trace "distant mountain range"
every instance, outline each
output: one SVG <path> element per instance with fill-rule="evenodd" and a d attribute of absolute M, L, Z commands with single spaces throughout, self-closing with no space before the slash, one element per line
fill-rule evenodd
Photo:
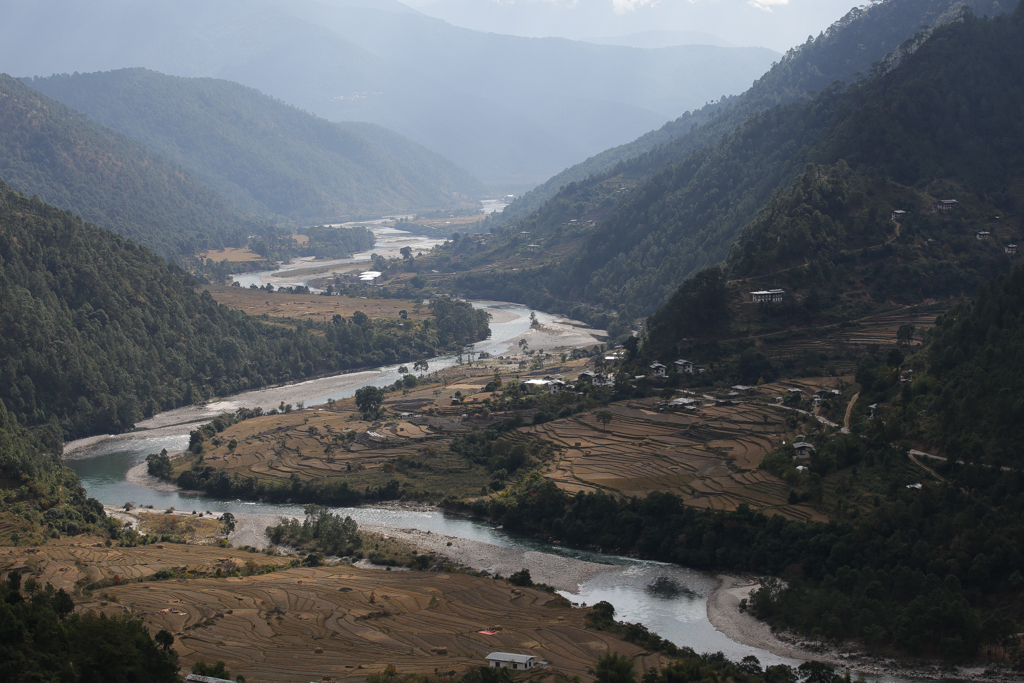
<path fill-rule="evenodd" d="M 647 132 L 631 142 L 605 150 L 560 172 L 515 200 L 503 213 L 504 223 L 519 219 L 535 211 L 567 185 L 583 181 L 600 183 L 602 178 L 586 179 L 607 173 L 620 164 L 625 164 L 614 173 L 629 179 L 643 177 L 697 149 L 716 143 L 757 111 L 791 102 L 825 88 L 837 81 L 850 83 L 869 75 L 874 65 L 897 51 L 899 46 L 926 27 L 940 26 L 954 19 L 964 5 L 980 16 L 993 16 L 1005 10 L 997 0 L 886 0 L 866 7 L 856 7 L 815 38 L 791 49 L 747 90 L 740 95 L 715 101 L 699 109 L 687 112 L 658 129 Z"/>
<path fill-rule="evenodd" d="M 716 0 L 712 2 L 687 1 L 659 2 L 648 0 L 553 0 L 509 2 L 494 0 L 410 0 L 409 4 L 425 14 L 442 19 L 452 24 L 477 30 L 533 37 L 559 36 L 584 40 L 591 36 L 609 36 L 665 30 L 703 32 L 719 36 L 737 45 L 761 45 L 783 50 L 845 14 L 855 3 L 851 0 L 819 0 L 815 2 L 793 2 L 765 0 Z"/>
<path fill-rule="evenodd" d="M 556 39 L 531 39 L 471 31 L 423 15 L 397 3 L 370 3 L 373 7 L 336 3 L 225 0 L 216 3 L 188 0 L 139 3 L 128 0 L 100 0 L 87 6 L 43 0 L 5 5 L 0 26 L 0 61 L 5 71 L 21 77 L 142 67 L 180 76 L 223 78 L 241 83 L 332 121 L 367 121 L 386 126 L 449 158 L 487 184 L 524 189 L 599 151 L 624 142 L 710 100 L 746 89 L 780 54 L 767 49 L 686 45 L 650 50 Z"/>
<path fill-rule="evenodd" d="M 127 69 L 110 72 L 57 76 L 27 80 L 32 87 L 89 115 L 92 119 L 138 141 L 192 173 L 244 212 L 302 223 L 330 222 L 385 213 L 453 207 L 477 198 L 482 191 L 481 183 L 451 162 L 393 132 L 372 124 L 336 124 L 306 113 L 245 86 L 218 79 L 174 77 L 143 69 Z"/>

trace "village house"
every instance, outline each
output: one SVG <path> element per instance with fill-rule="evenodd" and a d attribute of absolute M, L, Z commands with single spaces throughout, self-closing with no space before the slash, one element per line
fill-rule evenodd
<path fill-rule="evenodd" d="M 185 679 L 186 683 L 235 683 L 229 679 L 224 679 L 215 677 L 196 674 L 188 674 Z"/>
<path fill-rule="evenodd" d="M 1017 251 L 1017 244 L 1008 244 L 1004 246 L 1004 252 L 1009 255 L 1016 255 Z"/>
<path fill-rule="evenodd" d="M 990 235 L 991 233 L 988 231 L 979 231 L 977 232 L 976 233 L 976 239 L 979 240 L 983 240 L 987 239 Z"/>
<path fill-rule="evenodd" d="M 689 374 L 693 374 L 694 370 L 694 364 L 690 361 L 681 359 L 674 362 L 677 372 Z"/>
<path fill-rule="evenodd" d="M 936 210 L 943 211 L 953 210 L 953 209 L 957 208 L 958 202 L 954 199 L 948 199 L 946 200 L 941 200 L 935 203 L 933 206 Z"/>
<path fill-rule="evenodd" d="M 793 444 L 793 446 L 796 452 L 795 458 L 801 460 L 809 460 L 815 448 L 812 444 L 802 441 L 799 441 Z"/>
<path fill-rule="evenodd" d="M 499 652 L 494 652 L 487 655 L 487 659 L 491 668 L 508 668 L 518 670 L 526 670 L 536 668 L 546 668 L 547 662 L 537 660 L 536 656 Z"/>
<path fill-rule="evenodd" d="M 656 378 L 664 378 L 666 375 L 667 367 L 659 362 L 654 362 L 649 366 L 651 370 L 651 374 Z"/>
<path fill-rule="evenodd" d="M 907 212 L 903 210 L 895 210 L 891 212 L 891 221 L 897 221 L 902 220 L 905 216 Z"/>
<path fill-rule="evenodd" d="M 769 290 L 762 290 L 749 292 L 752 296 L 752 301 L 756 303 L 760 303 L 764 302 L 769 303 L 775 303 L 782 302 L 784 298 L 784 290 L 780 289 L 773 289 Z"/>

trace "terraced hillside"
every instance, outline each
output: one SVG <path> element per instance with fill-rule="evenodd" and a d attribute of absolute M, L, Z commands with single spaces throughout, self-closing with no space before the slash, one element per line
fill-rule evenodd
<path fill-rule="evenodd" d="M 600 654 L 612 649 L 632 658 L 645 669 L 662 665 L 662 660 L 607 633 L 584 629 L 585 610 L 572 609 L 566 600 L 531 588 L 514 589 L 505 582 L 455 573 L 387 572 L 344 565 L 316 568 L 299 567 L 229 578 L 193 578 L 231 565 L 244 569 L 248 561 L 267 567 L 287 567 L 292 559 L 204 546 L 162 544 L 131 548 L 107 548 L 97 539 L 57 540 L 39 548 L 0 548 L 0 577 L 13 568 L 70 591 L 92 586 L 76 597 L 78 611 L 118 616 L 130 613 L 142 618 L 151 633 L 165 628 L 176 635 L 175 647 L 186 671 L 195 661 L 224 661 L 233 675 L 242 674 L 248 680 L 295 683 L 324 678 L 359 680 L 393 665 L 399 673 L 433 673 L 435 669 L 460 671 L 485 664 L 484 654 L 497 650 L 533 652 L 548 660 L 550 673 L 582 677 Z M 154 581 L 154 574 L 163 569 L 178 570 L 179 580 Z M 500 630 L 496 635 L 481 635 L 480 630 Z"/>

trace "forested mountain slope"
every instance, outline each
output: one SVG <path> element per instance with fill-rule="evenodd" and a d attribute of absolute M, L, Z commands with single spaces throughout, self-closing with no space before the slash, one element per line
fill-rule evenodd
<path fill-rule="evenodd" d="M 480 183 L 449 161 L 392 132 L 368 124 L 362 129 L 377 141 L 360 132 L 359 124 L 336 124 L 314 116 L 244 86 L 220 79 L 171 77 L 141 68 L 108 72 L 54 76 L 27 80 L 35 89 L 82 112 L 98 122 L 128 136 L 188 170 L 243 211 L 308 223 L 331 222 L 384 213 L 452 207 L 483 192 Z"/>
<path fill-rule="evenodd" d="M 364 315 L 317 324 L 309 321 L 270 325 L 216 304 L 208 292 L 198 293 L 193 277 L 132 242 L 0 184 L 0 330 L 0 399 L 20 423 L 30 426 L 47 424 L 66 437 L 130 429 L 134 422 L 161 410 L 270 383 L 370 365 L 423 358 L 488 336 L 487 313 L 474 311 L 469 304 L 444 300 L 434 305 L 435 319 L 399 327 L 397 321 L 371 320 Z"/>
<path fill-rule="evenodd" d="M 177 166 L 130 139 L 93 122 L 81 114 L 45 96 L 16 79 L 0 73 L 0 178 L 16 189 L 79 214 L 141 244 L 166 257 L 189 256 L 204 248 L 216 248 L 240 243 L 258 227 L 230 206 L 224 199 Z"/>
<path fill-rule="evenodd" d="M 757 343 L 762 351 L 774 356 L 785 355 L 786 342 L 798 333 L 801 338 L 824 337 L 844 325 L 878 313 L 972 294 L 981 284 L 1009 271 L 1014 256 L 1006 253 L 1006 245 L 1016 243 L 1022 231 L 1016 217 L 1005 211 L 1015 200 L 994 205 L 990 199 L 964 194 L 953 211 L 934 210 L 935 200 L 924 191 L 881 178 L 858 174 L 841 161 L 834 167 L 808 165 L 790 187 L 775 194 L 744 229 L 724 264 L 701 271 L 681 285 L 644 327 L 642 357 L 648 360 L 682 357 L 719 364 Z M 753 303 L 750 291 L 783 288 L 785 300 L 769 304 Z M 742 369 L 732 380 L 755 385 L 762 377 L 758 368 Z M 938 182 L 932 190 L 954 186 Z M 770 369 L 766 381 L 776 374 Z"/>
<path fill-rule="evenodd" d="M 573 193 L 562 189 L 571 183 L 596 183 L 608 176 L 629 179 L 641 178 L 697 149 L 713 144 L 740 125 L 753 113 L 781 104 L 788 103 L 829 86 L 835 81 L 853 82 L 869 75 L 874 65 L 889 55 L 897 55 L 901 45 L 927 27 L 938 27 L 954 19 L 965 4 L 978 16 L 993 15 L 1012 10 L 1012 0 L 968 0 L 884 0 L 866 6 L 856 7 L 818 36 L 790 50 L 746 91 L 739 95 L 726 97 L 691 111 L 627 144 L 606 150 L 563 171 L 514 201 L 503 213 L 502 222 L 508 223 L 525 217 L 541 208 L 548 199 L 573 201 Z M 586 181 L 592 174 L 602 177 Z"/>
<path fill-rule="evenodd" d="M 650 177 L 616 204 L 561 263 L 526 272 L 471 275 L 459 281 L 464 292 L 499 281 L 502 288 L 542 305 L 571 308 L 566 302 L 581 302 L 618 311 L 629 319 L 651 312 L 688 276 L 723 259 L 745 225 L 778 188 L 787 186 L 807 161 L 831 164 L 846 157 L 854 168 L 872 176 L 881 173 L 906 186 L 924 185 L 940 178 L 955 178 L 959 186 L 952 193 L 990 193 L 997 205 L 1010 201 L 1009 183 L 1022 174 L 1024 125 L 1014 114 L 1024 106 L 1024 36 L 1020 9 L 1011 17 L 1004 15 L 991 20 L 969 17 L 937 30 L 930 39 L 892 71 L 852 86 L 830 88 L 811 101 L 776 107 L 756 115 L 715 146 L 699 150 Z M 530 239 L 551 251 L 580 228 L 560 227 L 540 240 L 535 232 Z M 590 186 L 567 187 L 567 197 L 591 191 Z M 465 257 L 470 265 L 487 255 Z M 568 203 L 562 215 L 571 215 Z"/>

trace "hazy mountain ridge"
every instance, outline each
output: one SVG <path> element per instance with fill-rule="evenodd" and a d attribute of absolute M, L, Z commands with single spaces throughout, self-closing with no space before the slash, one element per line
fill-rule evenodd
<path fill-rule="evenodd" d="M 31 86 L 81 111 L 101 123 L 135 139 L 184 167 L 244 211 L 283 218 L 295 222 L 329 222 L 394 212 L 451 207 L 479 194 L 483 187 L 463 169 L 394 133 L 364 125 L 362 129 L 381 143 L 372 141 L 358 129 L 361 124 L 335 124 L 311 115 L 247 87 L 223 80 L 174 77 L 143 69 L 129 69 L 112 72 L 67 75 L 30 79 Z"/>
<path fill-rule="evenodd" d="M 223 198 L 176 165 L 151 152 L 140 143 L 93 122 L 80 113 L 45 96 L 16 79 L 0 73 L 0 178 L 12 187 L 69 210 L 148 247 L 166 257 L 189 256 L 204 248 L 215 248 L 240 242 L 260 226 L 233 209 Z"/>
<path fill-rule="evenodd" d="M 459 164 L 486 183 L 529 186 L 593 152 L 634 137 L 697 104 L 746 87 L 776 57 L 771 51 L 719 48 L 665 48 L 666 52 L 597 45 L 559 39 L 535 40 L 474 32 L 414 13 L 359 7 L 334 7 L 305 2 L 278 4 L 237 0 L 134 3 L 127 0 L 105 0 L 86 9 L 42 0 L 5 9 L 7 21 L 0 25 L 0 61 L 20 77 L 141 67 L 179 76 L 211 76 L 239 82 L 333 121 L 372 121 L 392 129 Z"/>
<path fill-rule="evenodd" d="M 926 26 L 939 26 L 954 19 L 960 6 L 967 5 L 978 15 L 994 15 L 1005 10 L 997 0 L 886 0 L 865 7 L 854 8 L 817 37 L 790 50 L 745 92 L 688 112 L 627 144 L 606 150 L 561 172 L 514 201 L 502 215 L 502 223 L 509 223 L 539 209 L 566 184 L 585 182 L 594 174 L 597 184 L 617 173 L 632 178 L 642 177 L 696 149 L 716 143 L 757 111 L 794 101 L 811 91 L 820 90 L 837 81 L 853 82 L 861 75 L 867 76 L 873 64 L 878 63 Z"/>

